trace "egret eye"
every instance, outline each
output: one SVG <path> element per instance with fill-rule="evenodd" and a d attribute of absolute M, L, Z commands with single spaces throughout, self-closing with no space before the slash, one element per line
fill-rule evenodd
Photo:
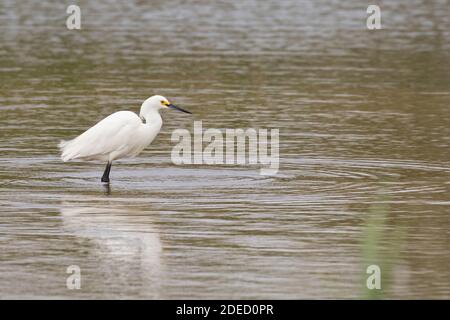
<path fill-rule="evenodd" d="M 169 103 L 168 101 L 161 100 L 161 102 L 160 100 L 161 104 L 166 106 L 170 104 Z"/>

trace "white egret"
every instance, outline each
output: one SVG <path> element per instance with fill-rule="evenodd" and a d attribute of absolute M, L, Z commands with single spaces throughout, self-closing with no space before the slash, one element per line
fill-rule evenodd
<path fill-rule="evenodd" d="M 119 111 L 112 114 L 102 120 L 74 139 L 69 141 L 62 141 L 59 145 L 61 152 L 61 157 L 64 162 L 76 159 L 81 160 L 95 160 L 106 161 L 107 163 L 104 173 L 101 179 L 102 182 L 109 183 L 109 177 L 112 161 L 122 158 L 137 156 L 146 147 L 152 142 L 160 131 L 162 124 L 162 119 L 159 113 L 160 109 L 171 108 L 187 113 L 192 113 L 170 103 L 165 97 L 158 95 L 154 95 L 143 102 L 141 107 L 139 117 L 136 113 L 129 111 Z"/>

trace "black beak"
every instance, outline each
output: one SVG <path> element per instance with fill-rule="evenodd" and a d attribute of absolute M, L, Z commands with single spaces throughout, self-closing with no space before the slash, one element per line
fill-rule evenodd
<path fill-rule="evenodd" d="M 172 104 L 169 104 L 168 107 L 174 109 L 185 113 L 192 114 L 192 113 L 188 111 L 176 106 Z"/>

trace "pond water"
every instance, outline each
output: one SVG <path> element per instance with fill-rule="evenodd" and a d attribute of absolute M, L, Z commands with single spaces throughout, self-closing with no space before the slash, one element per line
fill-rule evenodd
<path fill-rule="evenodd" d="M 81 1 L 82 30 L 68 30 L 65 26 L 67 2 L 59 3 L 3 0 L 0 4 L 0 293 L 0 298 L 223 298 L 228 299 L 309 298 L 450 298 L 450 31 L 449 7 L 447 1 L 381 1 L 383 30 L 366 30 L 367 7 L 356 1 L 238 1 L 218 3 L 198 1 Z M 109 190 L 99 182 L 105 164 L 92 162 L 62 163 L 57 146 L 59 140 L 73 138 L 101 119 L 118 110 L 138 111 L 143 100 L 154 94 L 162 94 L 193 113 L 164 112 L 164 127 L 155 142 L 136 158 L 114 163 Z M 177 128 L 192 129 L 194 120 L 203 120 L 203 128 L 275 128 L 280 130 L 280 169 L 276 175 L 262 176 L 257 166 L 174 165 L 170 159 L 172 131 Z M 366 290 L 366 267 L 375 264 L 381 268 L 382 290 Z M 80 290 L 67 290 L 67 266 L 79 265 L 82 277 Z"/>

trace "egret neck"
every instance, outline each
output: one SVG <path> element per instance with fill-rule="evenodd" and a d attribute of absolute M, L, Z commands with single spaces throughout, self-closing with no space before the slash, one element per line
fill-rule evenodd
<path fill-rule="evenodd" d="M 141 108 L 139 117 L 144 120 L 143 122 L 147 125 L 149 125 L 157 127 L 157 126 L 161 127 L 162 125 L 162 119 L 158 109 L 153 108 L 151 107 L 145 108 L 144 105 Z"/>

